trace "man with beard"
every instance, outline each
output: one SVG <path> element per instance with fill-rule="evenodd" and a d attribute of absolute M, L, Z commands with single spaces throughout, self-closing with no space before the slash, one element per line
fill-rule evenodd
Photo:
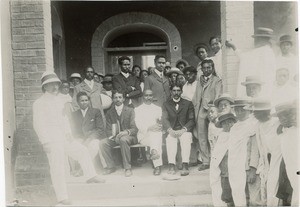
<path fill-rule="evenodd" d="M 129 71 L 131 66 L 131 62 L 130 58 L 126 56 L 123 56 L 118 59 L 118 63 L 120 67 L 121 71 L 120 74 L 114 76 L 112 81 L 113 83 L 113 88 L 114 90 L 123 91 L 125 92 L 125 100 L 124 104 L 127 105 L 131 105 L 135 107 L 136 107 L 140 104 L 139 101 L 139 97 L 143 96 L 142 95 L 142 92 L 140 87 L 140 83 L 137 77 L 131 75 L 130 71 Z"/>
<path fill-rule="evenodd" d="M 163 73 L 165 66 L 166 62 L 166 58 L 165 57 L 160 55 L 156 55 L 154 60 L 155 64 L 155 68 L 153 73 L 152 73 L 145 79 L 144 90 L 144 91 L 150 89 L 153 93 L 153 103 L 161 107 L 166 100 L 170 97 L 170 87 L 169 78 L 164 75 Z"/>

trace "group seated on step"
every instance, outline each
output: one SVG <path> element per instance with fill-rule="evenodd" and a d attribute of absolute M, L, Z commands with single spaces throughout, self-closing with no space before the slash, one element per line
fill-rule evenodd
<path fill-rule="evenodd" d="M 132 175 L 131 164 L 131 145 L 140 144 L 147 147 L 149 155 L 148 157 L 152 160 L 154 168 L 153 174 L 157 176 L 161 174 L 161 168 L 163 164 L 162 153 L 163 137 L 166 137 L 166 143 L 169 166 L 168 174 L 176 174 L 175 168 L 177 149 L 177 143 L 180 142 L 183 165 L 180 175 L 185 176 L 189 174 L 188 164 L 189 162 L 192 139 L 192 130 L 195 124 L 194 119 L 194 108 L 192 102 L 186 100 L 181 98 L 182 87 L 176 84 L 171 87 L 171 92 L 174 98 L 165 102 L 162 108 L 153 104 L 153 92 L 150 90 L 145 90 L 143 94 L 143 104 L 135 108 L 124 105 L 125 97 L 124 93 L 114 90 L 112 95 L 113 101 L 113 106 L 105 113 L 106 122 L 104 125 L 100 110 L 90 107 L 90 97 L 84 92 L 77 93 L 77 102 L 80 109 L 72 113 L 71 120 L 73 135 L 76 138 L 88 148 L 93 159 L 99 156 L 102 166 L 104 170 L 103 174 L 108 174 L 113 173 L 116 169 L 114 149 L 118 145 L 120 148 L 125 176 L 128 177 Z"/>

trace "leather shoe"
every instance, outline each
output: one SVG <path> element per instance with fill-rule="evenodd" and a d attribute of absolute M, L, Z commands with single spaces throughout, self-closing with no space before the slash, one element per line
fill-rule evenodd
<path fill-rule="evenodd" d="M 183 168 L 180 174 L 182 175 L 180 176 L 185 176 L 189 175 L 188 163 L 183 163 Z"/>
<path fill-rule="evenodd" d="M 176 175 L 175 166 L 174 164 L 169 164 L 169 169 L 167 173 L 170 174 L 174 175 L 175 173 Z"/>
<path fill-rule="evenodd" d="M 131 169 L 125 169 L 125 177 L 129 177 L 133 174 L 132 173 Z"/>
<path fill-rule="evenodd" d="M 161 167 L 159 166 L 155 168 L 153 173 L 156 177 L 157 176 L 161 174 Z"/>
<path fill-rule="evenodd" d="M 72 205 L 72 204 L 71 200 L 67 199 L 63 200 L 58 202 L 58 206 L 61 205 Z"/>
<path fill-rule="evenodd" d="M 101 174 L 106 175 L 107 175 L 112 173 L 116 171 L 116 168 L 112 167 L 114 168 L 106 168 L 104 172 Z"/>
<path fill-rule="evenodd" d="M 97 175 L 87 180 L 86 183 L 104 183 L 105 181 L 106 180 L 102 179 L 100 175 Z"/>
<path fill-rule="evenodd" d="M 210 166 L 206 164 L 201 164 L 198 169 L 199 171 L 203 171 L 204 170 L 209 169 Z"/>

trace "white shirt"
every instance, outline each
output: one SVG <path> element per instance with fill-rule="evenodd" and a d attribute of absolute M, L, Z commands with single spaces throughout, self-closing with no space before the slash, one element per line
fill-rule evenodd
<path fill-rule="evenodd" d="M 115 108 L 117 112 L 118 116 L 120 116 L 122 112 L 124 104 L 123 106 L 123 104 L 119 106 L 116 106 L 115 104 Z"/>
<path fill-rule="evenodd" d="M 178 104 L 181 99 L 180 98 L 177 100 L 173 98 L 173 100 L 176 104 L 175 106 L 176 112 L 179 108 L 179 105 Z"/>
<path fill-rule="evenodd" d="M 83 116 L 84 118 L 88 109 L 88 106 L 87 108 L 83 110 L 81 109 L 80 109 Z"/>
<path fill-rule="evenodd" d="M 287 56 L 282 56 L 282 54 L 276 58 L 276 69 L 283 68 L 287 68 L 289 71 L 289 80 L 292 82 L 296 74 L 297 76 L 298 74 L 298 58 L 294 54 L 290 54 Z"/>
<path fill-rule="evenodd" d="M 149 127 L 154 125 L 160 122 L 161 120 L 162 115 L 162 111 L 161 107 L 155 105 L 151 103 L 150 106 L 144 103 L 134 109 L 135 111 L 135 122 L 138 129 L 138 139 L 139 141 L 146 136 Z"/>
<path fill-rule="evenodd" d="M 156 69 L 154 70 L 157 75 L 161 78 L 163 77 L 163 73 Z"/>
<path fill-rule="evenodd" d="M 183 90 L 181 97 L 186 99 L 190 101 L 192 101 L 193 98 L 196 91 L 197 81 L 195 80 L 194 82 L 190 84 L 191 83 L 186 82 L 184 85 L 182 90 Z"/>
<path fill-rule="evenodd" d="M 126 78 L 128 78 L 130 74 L 129 73 L 125 73 L 121 71 L 121 74 Z"/>
<path fill-rule="evenodd" d="M 84 82 L 92 89 L 93 89 L 94 81 L 95 80 L 88 81 L 90 80 L 84 79 Z"/>
<path fill-rule="evenodd" d="M 210 58 L 213 60 L 215 68 L 215 71 L 217 75 L 218 76 L 222 79 L 223 79 L 222 64 L 222 47 L 215 55 Z"/>

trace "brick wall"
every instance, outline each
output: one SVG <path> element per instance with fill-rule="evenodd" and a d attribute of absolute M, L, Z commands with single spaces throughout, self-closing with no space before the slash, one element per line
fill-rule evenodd
<path fill-rule="evenodd" d="M 36 1 L 11 1 L 10 9 L 11 15 L 12 50 L 14 81 L 15 110 L 16 118 L 16 129 L 14 142 L 16 147 L 15 174 L 15 183 L 17 190 L 24 186 L 49 184 L 49 169 L 47 159 L 44 153 L 36 135 L 33 129 L 32 120 L 32 104 L 41 94 L 41 83 L 40 79 L 43 72 L 47 69 L 53 70 L 52 38 L 51 23 L 50 0 Z"/>
<path fill-rule="evenodd" d="M 253 38 L 250 36 L 253 34 L 254 30 L 253 2 L 249 2 L 243 1 L 244 2 L 230 1 L 221 1 L 221 34 L 223 44 L 227 40 L 232 40 L 240 51 L 247 51 L 254 46 Z M 224 85 L 224 91 L 229 93 L 234 96 L 236 95 L 236 90 L 237 86 L 239 65 L 239 60 L 236 54 L 230 49 L 225 49 L 223 52 L 223 63 Z"/>

